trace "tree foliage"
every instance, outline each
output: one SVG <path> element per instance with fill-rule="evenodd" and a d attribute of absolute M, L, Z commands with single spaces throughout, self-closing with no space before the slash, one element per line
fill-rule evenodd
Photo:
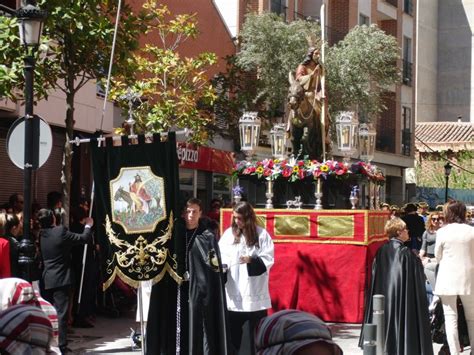
<path fill-rule="evenodd" d="M 368 26 L 357 26 L 350 31 L 343 41 L 327 49 L 325 68 L 329 107 L 333 114 L 340 110 L 361 110 L 369 116 L 373 116 L 382 109 L 381 95 L 386 87 L 399 82 L 400 74 L 396 65 L 400 50 L 394 37 L 386 34 L 374 25 Z M 285 102 L 288 88 L 288 71 L 294 71 L 303 58 L 308 48 L 308 37 L 320 40 L 320 27 L 318 23 L 300 20 L 287 23 L 275 14 L 268 13 L 260 15 L 252 14 L 247 16 L 241 32 L 241 50 L 237 57 L 237 64 L 247 71 L 254 70 L 263 89 L 256 95 L 264 96 L 271 108 L 279 107 Z"/>
<path fill-rule="evenodd" d="M 67 138 L 71 139 L 74 131 L 74 113 L 75 95 L 89 80 L 103 78 L 110 59 L 114 26 L 113 20 L 117 11 L 116 2 L 107 0 L 43 0 L 38 3 L 40 8 L 48 12 L 43 33 L 43 42 L 37 55 L 35 94 L 37 98 L 47 95 L 47 89 L 54 88 L 63 91 L 66 97 L 65 125 Z M 0 71 L 0 95 L 14 100 L 21 99 L 24 81 L 21 71 L 23 67 L 22 60 L 24 53 L 20 50 L 16 20 L 0 15 L 1 36 L 0 41 L 2 64 Z M 146 22 L 142 14 L 134 14 L 129 7 L 123 6 L 121 14 L 114 59 L 114 71 L 126 74 L 131 73 L 128 59 L 130 52 L 137 48 L 139 35 L 146 30 Z M 70 144 L 66 143 L 64 154 L 62 184 L 63 182 L 64 204 L 67 213 L 69 208 L 70 194 L 72 148 Z"/>
<path fill-rule="evenodd" d="M 143 5 L 147 11 L 146 17 L 148 24 L 147 35 L 155 35 L 162 42 L 157 45 L 148 44 L 136 51 L 128 61 L 134 68 L 134 77 L 119 76 L 115 78 L 112 97 L 126 107 L 128 103 L 122 98 L 128 89 L 146 99 L 134 109 L 134 117 L 138 131 L 155 132 L 167 131 L 173 128 L 189 128 L 193 131 L 192 140 L 201 143 L 207 141 L 209 128 L 213 125 L 213 116 L 211 112 L 211 106 L 215 98 L 215 92 L 206 75 L 206 70 L 216 62 L 218 57 L 213 53 L 205 52 L 192 57 L 182 57 L 177 50 L 181 44 L 198 36 L 198 32 L 195 14 L 180 14 L 173 17 L 165 5 L 158 5 L 151 0 Z"/>
<path fill-rule="evenodd" d="M 474 189 L 474 183 L 473 175 L 474 167 L 474 152 L 465 150 L 467 151 L 461 151 L 454 154 L 446 154 L 446 152 L 426 154 L 423 154 L 423 158 L 418 160 L 415 169 L 415 173 L 417 186 L 425 187 L 444 188 L 446 182 L 444 172 L 444 166 L 448 160 L 456 163 L 453 167 L 449 179 L 449 188 L 460 189 Z M 462 167 L 463 169 L 459 168 L 458 166 Z"/>
<path fill-rule="evenodd" d="M 332 112 L 350 109 L 361 111 L 370 117 L 372 117 L 384 109 L 381 98 L 382 93 L 390 86 L 399 82 L 400 78 L 400 72 L 396 65 L 400 51 L 395 37 L 386 34 L 375 25 L 367 26 L 355 26 L 344 39 L 329 49 L 326 62 L 329 97 L 329 102 Z"/>
<path fill-rule="evenodd" d="M 237 56 L 237 64 L 246 71 L 256 70 L 258 79 L 261 89 L 257 94 L 258 98 L 264 97 L 271 112 L 280 108 L 287 94 L 288 84 L 288 72 L 294 70 L 298 64 L 303 59 L 308 47 L 308 38 L 320 38 L 320 28 L 316 22 L 304 21 L 299 20 L 287 23 L 279 16 L 273 13 L 266 13 L 261 15 L 251 14 L 247 16 L 240 33 L 241 49 Z"/>

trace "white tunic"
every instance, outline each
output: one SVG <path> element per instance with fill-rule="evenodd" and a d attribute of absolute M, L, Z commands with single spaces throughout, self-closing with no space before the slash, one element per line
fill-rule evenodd
<path fill-rule="evenodd" d="M 219 242 L 222 264 L 228 264 L 227 281 L 225 287 L 226 291 L 227 307 L 230 311 L 252 312 L 271 308 L 271 302 L 269 290 L 269 271 L 274 262 L 274 247 L 273 242 L 268 232 L 261 227 L 257 227 L 259 242 L 258 246 L 247 247 L 244 235 L 240 237 L 240 244 L 234 244 L 234 236 L 232 232 L 232 228 L 228 228 L 224 233 Z M 240 256 L 260 257 L 267 269 L 262 275 L 249 277 L 246 263 L 240 264 L 239 259 Z"/>

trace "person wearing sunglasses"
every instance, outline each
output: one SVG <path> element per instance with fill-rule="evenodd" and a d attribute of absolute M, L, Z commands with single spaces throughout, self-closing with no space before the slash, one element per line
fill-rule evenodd
<path fill-rule="evenodd" d="M 437 264 L 434 253 L 436 240 L 436 235 L 437 231 L 443 224 L 443 219 L 442 214 L 436 211 L 429 214 L 426 221 L 425 227 L 426 229 L 422 236 L 422 243 L 420 251 L 419 256 L 422 261 L 427 279 L 433 289 L 435 286 L 435 276 L 436 272 Z"/>

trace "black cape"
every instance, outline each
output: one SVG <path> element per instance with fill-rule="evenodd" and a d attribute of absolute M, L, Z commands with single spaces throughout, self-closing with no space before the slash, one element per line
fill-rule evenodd
<path fill-rule="evenodd" d="M 190 278 L 180 286 L 180 301 L 181 305 L 180 326 L 181 332 L 180 353 L 196 355 L 202 354 L 213 355 L 228 355 L 230 341 L 227 322 L 227 311 L 224 282 L 219 247 L 213 233 L 200 224 L 196 232 L 189 242 L 189 251 L 188 268 Z M 176 311 L 177 286 L 172 279 L 167 285 L 160 285 L 163 281 L 153 287 L 151 297 L 147 328 L 147 354 L 176 354 L 176 318 L 169 318 L 170 310 Z M 184 240 L 185 230 L 181 228 L 181 234 Z M 160 315 L 169 314 L 164 318 L 159 319 Z M 167 336 L 159 333 L 164 332 Z"/>
<path fill-rule="evenodd" d="M 385 354 L 393 355 L 432 355 L 433 351 L 430 330 L 427 299 L 425 287 L 425 278 L 421 262 L 408 247 L 404 246 L 402 242 L 396 239 L 392 239 L 378 250 L 372 266 L 372 280 L 370 290 L 367 296 L 366 301 L 364 324 L 372 323 L 372 300 L 374 295 L 380 294 L 385 296 Z M 363 327 L 358 346 L 363 346 Z"/>

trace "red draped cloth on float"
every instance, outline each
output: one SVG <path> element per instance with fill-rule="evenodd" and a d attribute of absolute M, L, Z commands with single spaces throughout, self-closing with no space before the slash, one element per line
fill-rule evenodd
<path fill-rule="evenodd" d="M 376 251 L 387 239 L 384 234 L 383 229 L 388 216 L 387 212 L 360 210 L 306 210 L 284 209 L 255 209 L 259 224 L 268 230 L 275 244 L 275 263 L 270 272 L 270 291 L 272 302 L 272 311 L 276 312 L 283 309 L 299 309 L 316 315 L 325 321 L 334 322 L 362 323 L 364 314 L 365 292 L 370 279 L 371 267 Z M 221 233 L 231 225 L 232 209 L 221 209 Z"/>

